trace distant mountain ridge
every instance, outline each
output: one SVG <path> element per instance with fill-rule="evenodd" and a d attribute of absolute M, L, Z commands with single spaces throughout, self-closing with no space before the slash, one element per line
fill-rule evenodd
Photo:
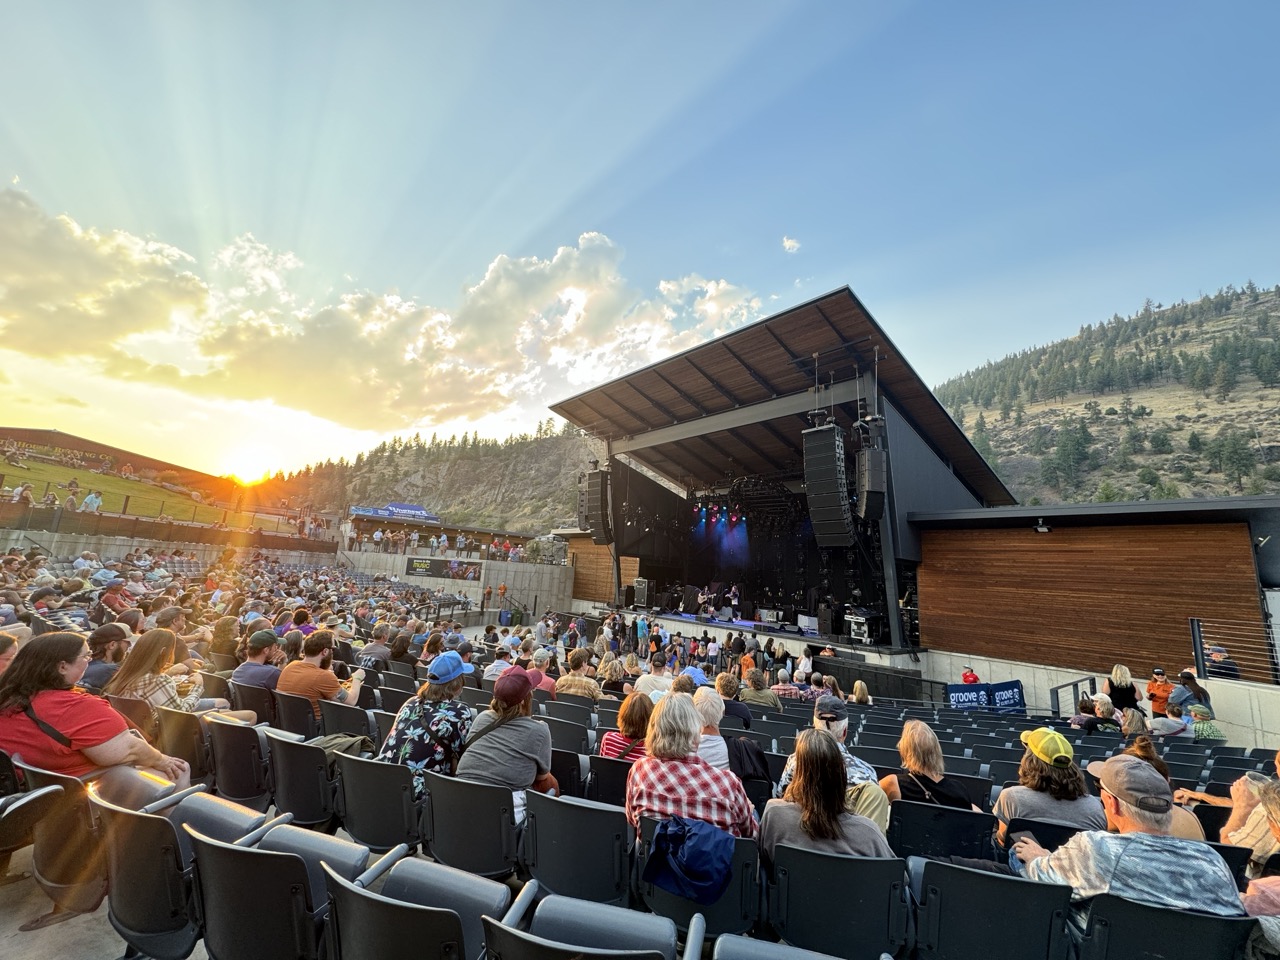
<path fill-rule="evenodd" d="M 1280 493 L 1280 286 L 1262 290 L 1251 281 L 1241 288 L 1229 286 L 1195 301 L 1165 306 L 1148 300 L 1134 315 L 1083 326 L 1076 336 L 1016 353 L 960 375 L 936 387 L 934 393 L 1021 502 L 1104 501 Z"/>

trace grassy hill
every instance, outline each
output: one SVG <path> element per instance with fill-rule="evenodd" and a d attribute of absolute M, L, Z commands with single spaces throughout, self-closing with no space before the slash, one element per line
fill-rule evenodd
<path fill-rule="evenodd" d="M 1264 291 L 1250 282 L 1243 288 L 1228 287 L 1198 301 L 1166 306 L 1149 301 L 1135 314 L 1084 327 L 1075 337 L 1027 350 L 958 376 L 935 388 L 935 393 L 1021 502 L 1103 501 L 1280 493 L 1280 286 Z"/>

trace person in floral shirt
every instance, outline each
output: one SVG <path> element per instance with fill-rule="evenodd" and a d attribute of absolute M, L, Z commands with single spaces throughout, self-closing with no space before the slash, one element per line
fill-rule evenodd
<path fill-rule="evenodd" d="M 426 793 L 424 771 L 430 771 L 450 775 L 453 758 L 458 756 L 472 725 L 473 715 L 470 707 L 456 698 L 474 667 L 464 662 L 456 651 L 448 651 L 431 660 L 426 683 L 400 708 L 391 731 L 375 759 L 407 765 L 413 774 L 415 799 L 422 799 Z"/>

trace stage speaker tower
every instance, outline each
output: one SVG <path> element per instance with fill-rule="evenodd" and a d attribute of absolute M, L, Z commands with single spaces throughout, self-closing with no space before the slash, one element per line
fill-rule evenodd
<path fill-rule="evenodd" d="M 853 523 L 845 456 L 843 432 L 835 423 L 829 424 L 803 431 L 805 483 L 809 512 L 817 544 L 821 547 L 849 548 L 853 542 Z"/>
<path fill-rule="evenodd" d="M 857 512 L 860 519 L 877 523 L 883 516 L 887 491 L 887 456 L 885 451 L 878 448 L 871 447 L 862 449 L 858 456 L 857 489 Z"/>
<path fill-rule="evenodd" d="M 610 545 L 614 540 L 611 527 L 609 503 L 609 489 L 610 475 L 608 471 L 597 469 L 588 472 L 586 478 L 587 513 L 588 527 L 591 533 L 593 542 L 598 545 Z"/>

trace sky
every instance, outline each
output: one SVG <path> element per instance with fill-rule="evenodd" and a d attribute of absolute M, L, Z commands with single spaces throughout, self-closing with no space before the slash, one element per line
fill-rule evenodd
<path fill-rule="evenodd" d="M 0 61 L 0 425 L 55 428 L 217 474 L 255 477 L 365 450 L 391 435 L 531 432 L 554 401 L 843 285 L 850 285 L 928 384 L 1154 301 L 1191 299 L 1230 283 L 1280 283 L 1280 127 L 1274 52 L 1280 6 L 1270 2 L 1129 4 L 717 2 L 255 3 L 6 3 Z"/>

